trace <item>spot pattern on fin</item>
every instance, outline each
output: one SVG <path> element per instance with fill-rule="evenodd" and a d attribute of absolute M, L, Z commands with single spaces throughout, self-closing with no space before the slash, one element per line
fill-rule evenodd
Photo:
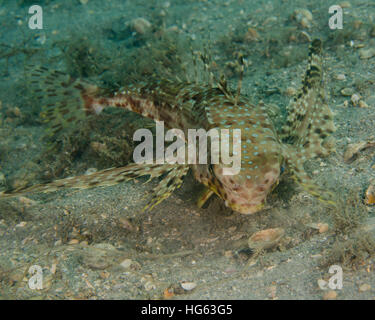
<path fill-rule="evenodd" d="M 281 137 L 288 143 L 292 144 L 299 150 L 299 154 L 307 160 L 316 156 L 326 156 L 330 151 L 328 147 L 324 143 L 326 138 L 335 131 L 332 112 L 325 101 L 323 83 L 322 58 L 322 42 L 315 38 L 310 47 L 308 67 L 302 82 L 302 87 L 293 99 L 287 108 L 288 112 L 287 122 L 282 131 Z"/>
<path fill-rule="evenodd" d="M 41 117 L 48 127 L 47 136 L 53 140 L 59 132 L 65 128 L 78 126 L 79 121 L 84 120 L 88 114 L 94 111 L 89 109 L 89 101 L 99 89 L 94 85 L 90 84 L 78 79 L 73 79 L 68 75 L 60 71 L 55 70 L 51 71 L 44 66 L 40 66 L 29 71 L 29 78 L 30 87 L 33 92 L 42 105 Z"/>

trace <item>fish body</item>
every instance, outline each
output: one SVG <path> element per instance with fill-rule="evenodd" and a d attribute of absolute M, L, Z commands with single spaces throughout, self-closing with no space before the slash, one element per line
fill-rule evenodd
<path fill-rule="evenodd" d="M 145 208 L 150 209 L 168 197 L 180 184 L 191 166 L 196 179 L 207 187 L 205 198 L 214 193 L 224 200 L 227 206 L 240 213 L 249 214 L 260 211 L 264 206 L 267 196 L 278 183 L 282 166 L 288 168 L 299 185 L 312 194 L 325 201 L 331 202 L 330 197 L 325 191 L 313 184 L 303 168 L 304 162 L 316 156 L 328 154 L 329 150 L 324 145 L 325 140 L 334 130 L 332 115 L 324 100 L 322 84 L 322 60 L 321 55 L 322 45 L 319 40 L 314 40 L 311 44 L 308 67 L 304 77 L 301 89 L 288 107 L 289 115 L 282 133 L 278 133 L 268 115 L 266 105 L 253 105 L 247 97 L 231 92 L 224 83 L 214 86 L 172 81 L 164 79 L 150 83 L 143 83 L 125 88 L 112 95 L 103 96 L 99 88 L 80 80 L 75 80 L 58 71 L 50 72 L 44 67 L 34 70 L 32 83 L 40 87 L 36 90 L 45 106 L 42 115 L 48 124 L 52 138 L 68 126 L 77 125 L 89 114 L 98 114 L 106 107 L 116 107 L 132 111 L 157 121 L 163 121 L 167 128 L 176 128 L 182 130 L 187 137 L 188 129 L 228 129 L 231 133 L 236 129 L 241 129 L 241 167 L 239 173 L 234 175 L 224 175 L 225 164 L 155 164 L 131 164 L 124 167 L 106 169 L 89 175 L 67 178 L 25 188 L 0 193 L 0 197 L 12 196 L 30 192 L 48 192 L 66 188 L 85 188 L 112 185 L 141 176 L 163 177 L 153 192 L 153 197 Z"/>

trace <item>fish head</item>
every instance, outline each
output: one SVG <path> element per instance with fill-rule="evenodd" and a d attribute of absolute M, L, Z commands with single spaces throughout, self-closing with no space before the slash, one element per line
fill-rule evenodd
<path fill-rule="evenodd" d="M 279 163 L 263 163 L 261 167 L 259 165 L 242 167 L 239 173 L 232 175 L 224 174 L 225 167 L 221 165 L 213 165 L 211 171 L 213 172 L 214 180 L 211 189 L 224 200 L 226 206 L 231 208 L 234 211 L 244 214 L 253 214 L 263 209 L 267 196 L 274 188 L 278 183 L 281 170 Z"/>
<path fill-rule="evenodd" d="M 279 180 L 283 158 L 282 146 L 280 142 L 276 131 L 264 104 L 254 105 L 246 97 L 241 97 L 237 102 L 218 100 L 218 104 L 213 103 L 207 110 L 208 118 L 212 126 L 219 127 L 222 133 L 225 129 L 229 130 L 229 140 L 224 140 L 222 134 L 220 154 L 221 157 L 223 145 L 229 144 L 229 156 L 240 155 L 240 161 L 235 161 L 241 166 L 231 174 L 227 169 L 232 167 L 225 162 L 209 165 L 208 178 L 205 184 L 221 198 L 223 199 L 227 207 L 244 214 L 251 214 L 259 211 L 264 207 L 267 195 L 271 192 Z M 240 149 L 235 149 L 236 139 L 240 139 Z"/>

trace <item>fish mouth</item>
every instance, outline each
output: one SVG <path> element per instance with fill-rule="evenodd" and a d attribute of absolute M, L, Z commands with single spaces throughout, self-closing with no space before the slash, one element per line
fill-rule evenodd
<path fill-rule="evenodd" d="M 264 203 L 252 204 L 245 204 L 229 203 L 225 202 L 226 206 L 231 208 L 234 211 L 239 213 L 249 215 L 247 214 L 252 214 L 256 213 L 260 211 L 264 208 Z"/>

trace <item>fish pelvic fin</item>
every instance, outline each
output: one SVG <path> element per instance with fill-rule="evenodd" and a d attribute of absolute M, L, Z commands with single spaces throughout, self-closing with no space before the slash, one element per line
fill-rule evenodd
<path fill-rule="evenodd" d="M 159 183 L 152 193 L 152 198 L 143 209 L 142 211 L 151 211 L 155 206 L 159 204 L 166 199 L 172 194 L 174 190 L 178 189 L 181 185 L 183 181 L 183 178 L 187 173 L 189 169 L 189 166 L 181 165 L 168 165 L 169 170 L 163 179 Z"/>

